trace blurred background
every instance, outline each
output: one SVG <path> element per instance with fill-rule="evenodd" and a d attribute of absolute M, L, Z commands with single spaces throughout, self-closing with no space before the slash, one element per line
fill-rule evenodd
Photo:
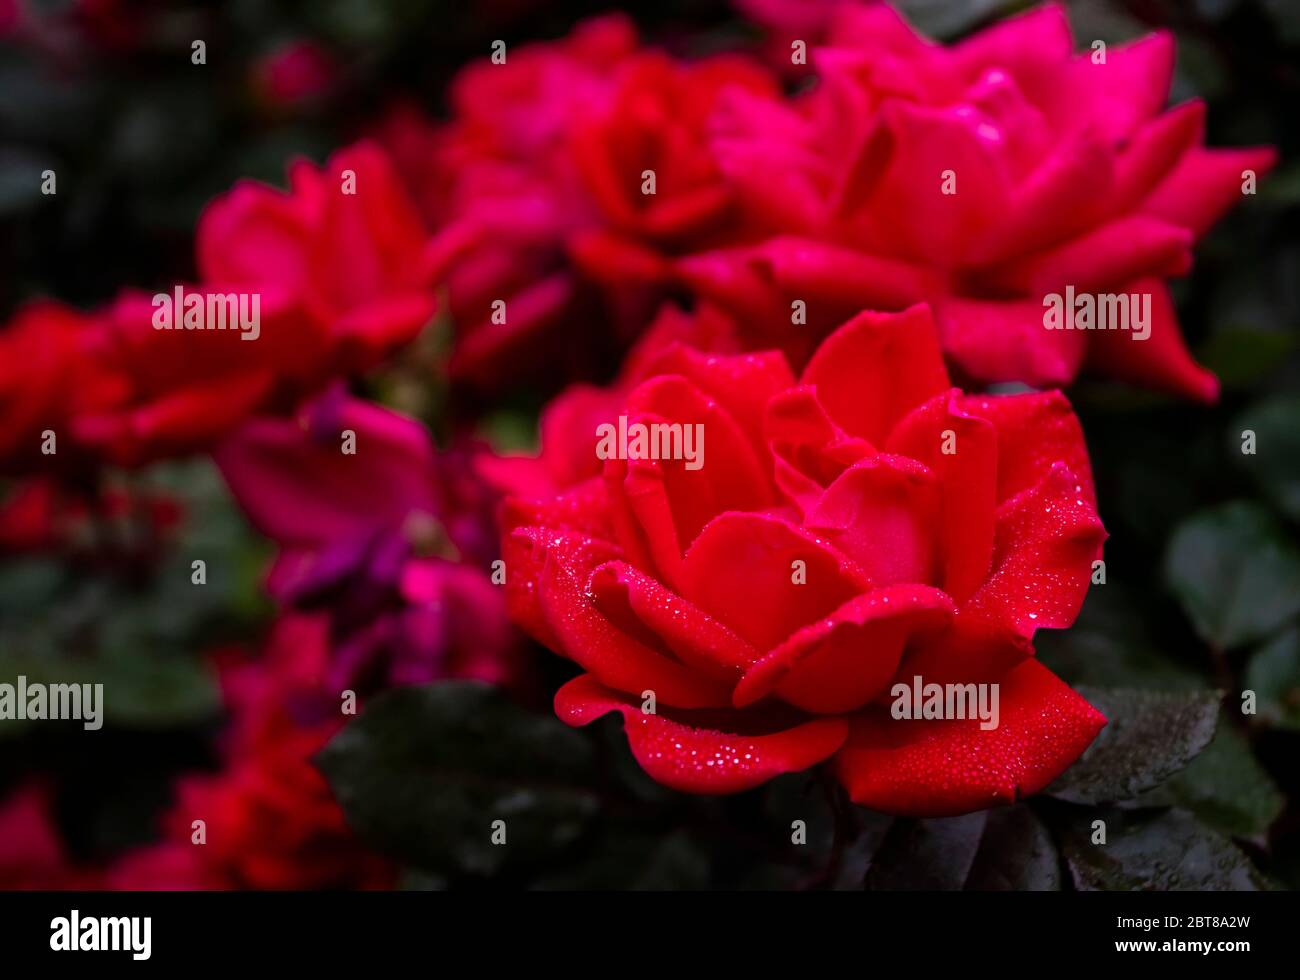
<path fill-rule="evenodd" d="M 1175 284 L 1181 322 L 1193 351 L 1223 382 L 1223 398 L 1213 409 L 1090 380 L 1070 392 L 1092 451 L 1107 544 L 1107 588 L 1093 590 L 1073 630 L 1040 636 L 1040 657 L 1072 683 L 1123 688 L 1254 690 L 1259 711 L 1243 717 L 1231 694 L 1212 746 L 1160 791 L 1245 850 L 1274 885 L 1300 887 L 1300 300 L 1300 5 L 1290 0 L 1084 0 L 1069 5 L 1077 38 L 1117 42 L 1166 26 L 1178 36 L 1174 102 L 1197 94 L 1207 101 L 1209 145 L 1275 144 L 1282 151 L 1280 167 L 1199 246 L 1192 276 Z M 0 0 L 0 324 L 27 300 L 49 296 L 89 310 L 123 288 L 194 280 L 192 233 L 203 205 L 243 176 L 283 185 L 286 163 L 297 155 L 320 161 L 333 149 L 372 131 L 396 106 L 409 105 L 439 116 L 449 77 L 498 37 L 519 41 L 559 37 L 583 17 L 611 8 L 596 2 L 393 0 L 237 1 L 215 4 L 113 0 Z M 111 475 L 96 513 L 78 513 L 51 533 L 51 502 L 13 481 L 0 482 L 0 681 L 73 660 L 106 681 L 109 724 L 92 739 L 58 726 L 0 725 L 0 888 L 102 882 L 98 871 L 155 840 L 181 775 L 219 768 L 225 727 L 219 662 L 260 645 L 273 613 L 262 587 L 270 550 L 240 517 L 211 462 L 194 458 Z M 604 792 L 637 802 L 642 816 L 605 830 L 562 868 L 499 871 L 513 883 L 679 886 L 790 884 L 813 879 L 832 844 L 828 820 L 814 828 L 823 850 L 802 867 L 753 845 L 807 787 L 792 780 L 727 801 L 677 799 L 640 781 L 602 730 L 593 736 Z M 685 56 L 752 45 L 760 35 L 726 1 L 660 0 L 623 6 L 647 38 Z M 898 4 L 920 29 L 947 40 L 1026 5 L 998 0 L 903 0 Z M 540 391 L 511 396 L 520 408 L 474 422 L 475 434 L 508 449 L 530 444 Z M 409 885 L 481 879 L 500 870 L 432 857 L 422 871 L 400 870 Z M 188 587 L 188 555 L 222 556 L 209 589 Z M 439 431 L 467 420 L 439 418 L 444 402 L 416 399 L 426 421 Z M 370 392 L 400 405 L 402 385 L 379 379 Z M 188 53 L 195 38 L 206 40 L 206 70 L 193 70 Z M 1241 454 L 1242 432 L 1250 429 L 1267 452 Z M 57 171 L 58 195 L 42 196 L 40 173 Z"/>

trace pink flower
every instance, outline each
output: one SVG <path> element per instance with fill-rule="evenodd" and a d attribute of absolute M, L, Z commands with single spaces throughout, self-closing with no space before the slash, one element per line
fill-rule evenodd
<path fill-rule="evenodd" d="M 821 81 L 809 95 L 790 101 L 733 95 L 717 122 L 714 148 L 753 221 L 766 223 L 767 237 L 756 245 L 695 255 L 681 263 L 682 276 L 700 293 L 729 307 L 746 322 L 784 330 L 790 353 L 806 354 L 809 339 L 862 308 L 897 309 L 927 299 L 934 309 L 946 355 L 969 378 L 983 382 L 1021 381 L 1040 386 L 1070 382 L 1085 365 L 1120 378 L 1207 401 L 1217 397 L 1217 380 L 1193 362 L 1183 342 L 1165 280 L 1189 270 L 1192 243 L 1241 197 L 1246 170 L 1262 176 L 1276 161 L 1272 148 L 1216 150 L 1202 146 L 1204 105 L 1196 99 L 1164 111 L 1173 68 L 1173 38 L 1164 31 L 1107 51 L 1075 52 L 1063 6 L 1045 5 L 944 48 L 919 36 L 887 5 L 842 4 L 835 8 L 825 47 L 814 53 Z M 1069 287 L 1081 293 L 1149 296 L 1149 339 L 1137 341 L 1125 331 L 1046 328 L 1045 299 Z M 807 304 L 808 326 L 790 330 L 791 303 Z"/>
<path fill-rule="evenodd" d="M 323 681 L 327 689 L 370 691 L 394 685 L 462 676 L 507 685 L 524 677 L 517 640 L 508 625 L 503 594 L 487 577 L 497 548 L 491 523 L 492 496 L 468 471 L 469 455 L 454 450 L 436 453 L 420 424 L 384 409 L 334 393 L 311 406 L 298 420 L 261 419 L 248 423 L 217 451 L 217 461 L 251 522 L 282 547 L 270 579 L 271 593 L 291 608 L 321 614 L 328 624 L 329 660 Z M 339 452 L 343 431 L 355 433 L 356 454 Z"/>

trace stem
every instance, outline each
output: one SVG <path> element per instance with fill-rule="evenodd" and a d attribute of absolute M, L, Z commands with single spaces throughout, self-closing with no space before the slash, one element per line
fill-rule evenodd
<path fill-rule="evenodd" d="M 826 868 L 809 881 L 805 887 L 809 889 L 824 889 L 833 887 L 839 876 L 846 848 L 857 835 L 858 829 L 847 795 L 843 788 L 824 766 L 817 769 L 817 777 L 833 817 L 833 836 L 830 856 Z"/>

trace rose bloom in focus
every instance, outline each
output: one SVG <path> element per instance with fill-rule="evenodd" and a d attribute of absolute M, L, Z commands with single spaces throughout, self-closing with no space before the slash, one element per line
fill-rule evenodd
<path fill-rule="evenodd" d="M 554 699 L 558 716 L 575 726 L 619 711 L 633 753 L 648 774 L 670 787 L 694 793 L 731 793 L 827 761 L 855 802 L 891 813 L 944 816 L 1009 802 L 1042 789 L 1080 755 L 1104 724 L 1104 717 L 1032 657 L 1036 628 L 1069 626 L 1081 605 L 1105 534 L 1097 515 L 1088 457 L 1077 420 L 1058 391 L 995 397 L 965 395 L 950 386 L 929 309 L 916 307 L 900 314 L 862 314 L 825 339 L 797 379 L 780 353 L 710 354 L 673 342 L 647 358 L 605 406 L 589 398 L 587 421 L 703 425 L 703 466 L 688 470 L 685 460 L 611 459 L 561 493 L 515 496 L 502 507 L 508 602 L 516 622 L 583 670 Z M 889 712 L 890 687 L 918 676 L 926 683 L 997 683 L 1001 707 L 998 727 L 986 732 L 977 720 L 895 720 Z M 541 458 L 595 456 L 596 428 L 576 425 L 548 429 Z M 641 710 L 651 692 L 656 710 Z"/>

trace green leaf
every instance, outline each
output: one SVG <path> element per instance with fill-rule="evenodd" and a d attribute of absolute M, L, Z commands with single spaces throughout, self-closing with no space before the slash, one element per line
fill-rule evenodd
<path fill-rule="evenodd" d="M 1155 786 L 1188 764 L 1213 738 L 1221 692 L 1203 691 L 1169 693 L 1119 689 L 1113 690 L 1082 687 L 1078 692 L 1106 716 L 1109 722 L 1083 756 L 1045 791 L 1048 795 L 1071 802 L 1090 805 L 1130 799 Z"/>
<path fill-rule="evenodd" d="M 1290 206 L 1300 201 L 1300 165 L 1293 165 L 1280 169 L 1269 175 L 1260 188 L 1260 196 L 1266 200 L 1281 206 Z"/>
<path fill-rule="evenodd" d="M 1272 502 L 1291 520 L 1300 521 L 1300 437 L 1300 396 L 1287 394 L 1256 404 L 1238 418 L 1231 434 L 1233 457 L 1259 484 Z M 1255 454 L 1248 455 L 1241 452 L 1241 433 L 1247 430 L 1255 432 Z"/>
<path fill-rule="evenodd" d="M 964 886 L 966 890 L 991 891 L 1059 891 L 1061 887 L 1060 857 L 1047 829 L 1028 806 L 1022 805 L 991 811 L 975 858 Z"/>
<path fill-rule="evenodd" d="M 824 867 L 831 852 L 834 836 L 834 815 L 817 780 L 809 772 L 783 774 L 768 782 L 764 788 L 764 812 L 779 832 L 789 839 L 795 820 L 803 821 L 805 844 L 791 846 L 798 856 L 806 856 L 811 866 Z"/>
<path fill-rule="evenodd" d="M 34 608 L 54 603 L 58 600 L 60 592 L 67 589 L 68 575 L 60 564 L 52 559 L 31 557 L 33 558 L 8 559 L 0 569 L 0 620 L 9 619 L 28 618 Z"/>
<path fill-rule="evenodd" d="M 1108 585 L 1090 589 L 1078 618 L 1070 629 L 1043 631 L 1035 639 L 1037 658 L 1073 687 L 1128 688 L 1169 691 L 1203 689 L 1205 681 L 1200 672 L 1174 660 L 1155 630 L 1149 612 L 1140 606 L 1141 594 L 1135 596 L 1117 580 Z M 1110 569 L 1112 574 L 1123 574 L 1116 565 Z"/>
<path fill-rule="evenodd" d="M 104 683 L 105 721 L 117 727 L 139 729 L 159 729 L 191 724 L 215 718 L 221 711 L 221 699 L 216 672 L 206 660 L 188 656 L 155 655 L 102 659 L 97 676 Z"/>
<path fill-rule="evenodd" d="M 833 890 L 862 890 L 867 875 L 895 821 L 893 816 L 855 806 L 852 811 L 853 821 L 852 839 L 845 846 L 839 858 L 839 869 L 828 883 Z"/>
<path fill-rule="evenodd" d="M 790 845 L 792 865 L 787 881 L 780 885 L 773 881 L 748 883 L 748 887 L 825 888 L 836 890 L 861 890 L 869 867 L 893 822 L 893 817 L 843 801 L 845 809 L 839 853 L 835 849 L 835 817 L 822 785 L 810 772 L 782 775 L 765 786 L 764 811 L 773 828 L 771 832 L 777 840 L 791 841 L 796 820 L 803 822 L 804 843 Z"/>
<path fill-rule="evenodd" d="M 708 887 L 711 868 L 710 855 L 700 843 L 681 830 L 666 836 L 619 827 L 601 835 L 594 848 L 533 882 L 531 888 L 544 891 L 601 890 L 701 890 Z"/>
<path fill-rule="evenodd" d="M 480 433 L 498 454 L 533 455 L 538 451 L 537 420 L 530 415 L 512 410 L 499 410 L 483 417 L 479 423 Z"/>
<path fill-rule="evenodd" d="M 1091 843 L 1091 814 L 1064 836 L 1062 848 L 1076 888 L 1087 891 L 1251 891 L 1267 889 L 1267 881 L 1239 848 L 1226 838 L 1202 824 L 1184 810 L 1148 811 L 1126 816 L 1110 812 L 1106 819 L 1107 843 Z"/>
<path fill-rule="evenodd" d="M 965 883 L 978 851 L 987 820 L 987 812 L 979 811 L 965 816 L 937 819 L 903 819 L 895 822 L 877 852 L 866 877 L 866 889 L 882 891 L 909 890 L 941 891 L 960 890 Z"/>
<path fill-rule="evenodd" d="M 1014 6 L 1013 0 L 937 0 L 897 0 L 897 5 L 909 22 L 920 32 L 934 38 L 950 39 L 970 31 L 983 21 Z"/>
<path fill-rule="evenodd" d="M 1181 806 L 1215 829 L 1232 836 L 1261 839 L 1282 811 L 1285 799 L 1252 752 L 1249 741 L 1227 722 L 1220 725 L 1214 739 L 1184 770 L 1175 774 L 1162 784 L 1124 805 L 1138 807 L 1165 806 Z"/>
<path fill-rule="evenodd" d="M 1228 649 L 1263 638 L 1300 612 L 1300 557 L 1277 522 L 1260 506 L 1246 502 L 1234 502 L 1195 515 L 1178 528 L 1166 553 L 1165 578 L 1169 588 L 1179 600 L 1201 638 L 1218 649 Z"/>
<path fill-rule="evenodd" d="M 1296 345 L 1294 336 L 1288 333 L 1243 325 L 1226 328 L 1215 332 L 1198 351 L 1198 359 L 1217 375 L 1225 388 L 1237 388 L 1255 383 L 1276 371 Z"/>
<path fill-rule="evenodd" d="M 585 784 L 590 778 L 592 752 L 586 739 L 554 718 L 519 709 L 489 685 L 465 680 L 397 688 L 376 698 L 322 750 L 317 760 L 353 827 L 373 846 L 418 869 L 486 874 L 558 860 L 597 809 L 597 800 Z M 505 821 L 506 844 L 492 844 L 493 821 Z"/>
<path fill-rule="evenodd" d="M 1257 715 L 1261 722 L 1274 727 L 1290 730 L 1300 730 L 1300 628 L 1292 627 L 1277 636 L 1252 655 L 1247 665 L 1244 685 L 1246 690 L 1255 691 Z"/>
<path fill-rule="evenodd" d="M 710 874 L 710 862 L 708 854 L 699 843 L 686 834 L 679 831 L 663 840 L 649 852 L 645 867 L 632 885 L 633 889 L 658 891 L 673 890 L 699 890 L 707 887 Z"/>
<path fill-rule="evenodd" d="M 81 683 L 103 685 L 103 724 L 107 727 L 142 730 L 169 728 L 214 719 L 219 713 L 221 705 L 217 680 L 211 667 L 204 660 L 181 656 L 166 656 L 152 653 L 127 657 L 76 658 L 63 656 L 0 655 L 0 682 L 14 683 L 19 675 L 25 676 L 29 684 Z M 0 735 L 15 733 L 30 722 L 0 726 Z"/>

